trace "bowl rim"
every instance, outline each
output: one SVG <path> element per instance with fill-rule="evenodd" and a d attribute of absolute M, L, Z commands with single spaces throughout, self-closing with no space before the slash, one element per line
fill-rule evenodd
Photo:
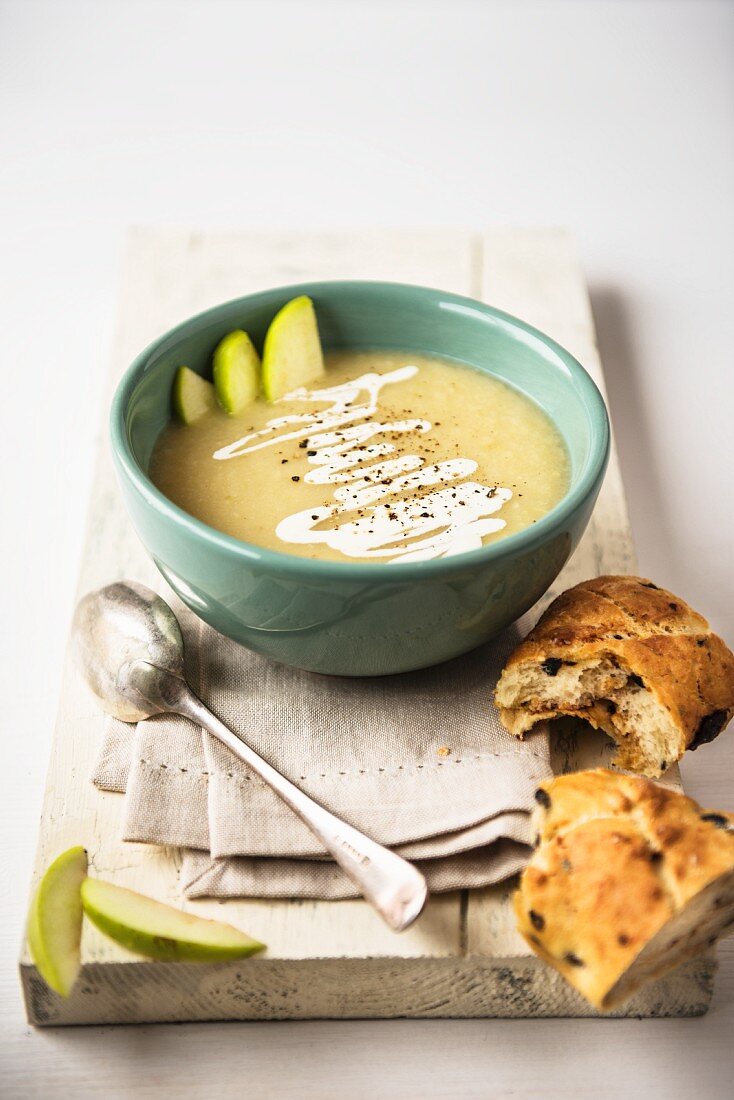
<path fill-rule="evenodd" d="M 377 280 L 317 280 L 275 287 L 231 299 L 193 315 L 151 341 L 126 369 L 115 390 L 110 408 L 110 437 L 112 454 L 119 471 L 146 503 L 189 536 L 245 561 L 281 573 L 348 581 L 403 582 L 444 573 L 449 574 L 494 562 L 537 547 L 555 534 L 602 480 L 610 450 L 610 424 L 605 402 L 593 379 L 575 357 L 545 333 L 511 314 L 473 298 L 420 285 Z M 336 289 L 417 293 L 440 303 L 480 313 L 539 342 L 565 365 L 577 387 L 591 424 L 589 456 L 577 477 L 559 502 L 536 522 L 493 543 L 451 556 L 412 562 L 356 562 L 306 558 L 283 551 L 267 549 L 217 530 L 183 510 L 157 488 L 137 461 L 128 438 L 126 419 L 130 400 L 153 354 L 185 333 L 193 325 L 209 323 L 235 306 L 282 294 L 286 300 L 304 294 L 314 295 Z"/>

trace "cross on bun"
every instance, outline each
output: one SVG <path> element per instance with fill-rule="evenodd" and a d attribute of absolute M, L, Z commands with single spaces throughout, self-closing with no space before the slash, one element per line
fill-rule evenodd
<path fill-rule="evenodd" d="M 513 899 L 518 928 L 534 952 L 555 968 L 598 1010 L 605 1012 L 625 1001 L 636 989 L 712 945 L 718 938 L 734 932 L 734 814 L 702 810 L 695 801 L 646 779 L 599 769 L 561 776 L 543 783 L 536 793 L 538 806 L 533 816 L 538 844 Z"/>
<path fill-rule="evenodd" d="M 643 578 L 628 576 L 603 576 L 580 584 L 563 593 L 550 605 L 533 630 L 508 659 L 494 694 L 504 727 L 520 738 L 537 722 L 566 715 L 583 718 L 612 737 L 617 744 L 615 765 L 656 778 L 685 753 L 713 739 L 725 728 L 734 713 L 734 655 L 703 618 L 678 597 Z"/>

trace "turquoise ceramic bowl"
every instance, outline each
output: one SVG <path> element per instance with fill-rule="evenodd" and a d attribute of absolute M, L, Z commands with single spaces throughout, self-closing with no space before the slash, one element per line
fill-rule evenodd
<path fill-rule="evenodd" d="M 430 666 L 467 651 L 492 637 L 535 603 L 553 581 L 583 534 L 600 487 L 608 457 L 609 429 L 604 402 L 592 380 L 572 356 L 546 336 L 517 319 L 475 301 L 433 289 L 377 282 L 326 282 L 278 288 L 228 302 L 189 319 L 151 344 L 128 369 L 115 395 L 111 413 L 112 450 L 122 492 L 134 526 L 162 574 L 183 601 L 214 628 L 251 649 L 286 664 L 321 673 L 355 676 L 388 674 Z M 445 559 L 399 564 L 313 561 L 247 544 L 207 526 L 170 502 L 151 482 L 146 472 L 156 437 L 169 418 L 171 383 L 181 362 L 203 374 L 209 371 L 213 349 L 225 333 L 244 327 L 260 346 L 271 318 L 286 301 L 303 293 L 313 298 L 325 349 L 403 349 L 464 362 L 506 381 L 539 403 L 560 430 L 568 449 L 572 471 L 569 491 L 554 509 L 529 528 L 472 552 Z"/>

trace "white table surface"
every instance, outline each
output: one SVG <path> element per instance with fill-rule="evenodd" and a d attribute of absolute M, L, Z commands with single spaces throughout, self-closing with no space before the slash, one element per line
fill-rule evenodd
<path fill-rule="evenodd" d="M 7 911 L 1 925 L 0 1090 L 4 1096 L 209 1097 L 611 1097 L 622 1095 L 711 1098 L 729 1095 L 734 1067 L 734 950 L 725 944 L 713 1006 L 705 1019 L 662 1021 L 413 1021 L 195 1025 L 32 1032 L 24 1023 L 15 969 L 65 639 L 71 612 L 98 412 L 114 316 L 119 253 L 129 223 L 243 227 L 477 226 L 493 223 L 568 225 L 578 237 L 586 264 L 642 570 L 706 612 L 730 644 L 734 643 L 732 381 L 734 257 L 734 4 L 700 2 L 426 2 L 272 0 L 268 3 L 0 2 L 0 313 L 3 341 L 0 417 L 3 588 L 0 667 L 4 673 L 1 880 Z M 705 803 L 734 808 L 734 731 L 683 763 L 688 791 Z"/>

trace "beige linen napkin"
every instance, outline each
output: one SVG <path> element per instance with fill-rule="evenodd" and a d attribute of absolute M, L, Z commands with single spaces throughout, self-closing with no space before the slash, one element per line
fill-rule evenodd
<path fill-rule="evenodd" d="M 428 670 L 375 679 L 325 677 L 287 668 L 238 646 L 212 630 L 167 594 L 178 616 L 186 642 L 187 670 L 192 685 L 224 722 L 310 795 L 360 829 L 419 863 L 434 891 L 499 882 L 524 865 L 530 840 L 528 817 L 538 783 L 551 775 L 547 734 L 540 732 L 522 743 L 503 731 L 490 698 L 506 655 L 529 628 L 530 619 L 519 622 L 499 639 L 463 657 Z M 184 848 L 183 879 L 188 896 L 296 896 L 329 898 L 354 896 L 356 892 L 313 835 L 277 797 L 223 746 L 185 720 L 163 715 L 130 727 L 111 720 L 92 778 L 101 789 L 124 791 L 123 839 Z"/>

